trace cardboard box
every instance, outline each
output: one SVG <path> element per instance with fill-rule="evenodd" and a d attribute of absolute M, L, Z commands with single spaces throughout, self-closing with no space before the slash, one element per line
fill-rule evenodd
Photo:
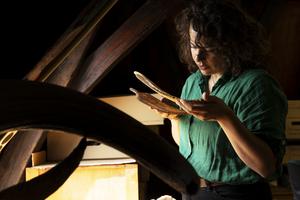
<path fill-rule="evenodd" d="M 288 112 L 286 122 L 286 137 L 289 139 L 300 139 L 300 100 L 295 100 L 291 101 L 292 100 L 288 101 Z"/>
<path fill-rule="evenodd" d="M 128 163 L 121 159 L 119 163 L 114 159 L 114 164 L 102 161 L 83 161 L 80 165 L 60 188 L 47 199 L 50 200 L 97 200 L 101 199 L 118 200 L 139 200 L 139 193 L 138 164 L 133 162 L 135 160 L 127 160 Z M 44 173 L 55 165 L 46 164 L 33 167 L 26 168 L 26 181 Z"/>
<path fill-rule="evenodd" d="M 300 160 L 300 145 L 289 145 L 287 146 L 286 147 L 286 152 L 283 159 L 283 163 L 286 163 L 290 160 Z"/>

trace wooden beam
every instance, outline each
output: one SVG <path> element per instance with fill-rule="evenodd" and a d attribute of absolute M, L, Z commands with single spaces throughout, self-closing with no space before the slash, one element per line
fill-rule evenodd
<path fill-rule="evenodd" d="M 22 131 L 17 133 L 14 137 L 6 146 L 1 153 L 0 160 L 0 191 L 15 184 L 16 184 L 22 180 L 22 176 L 25 168 L 31 155 L 31 154 L 38 143 L 43 137 L 42 131 Z"/>
<path fill-rule="evenodd" d="M 176 5 L 182 2 L 180 0 L 174 1 L 166 0 L 162 1 L 154 0 L 148 0 L 145 4 L 136 11 L 126 22 L 103 43 L 87 60 L 84 67 L 82 67 L 70 82 L 69 87 L 82 92 L 89 93 L 92 89 L 113 67 L 137 45 L 162 23 L 174 8 L 176 8 Z"/>
<path fill-rule="evenodd" d="M 118 0 L 109 1 L 109 0 L 102 1 L 96 0 L 92 0 L 86 8 L 82 11 L 78 17 L 70 26 L 50 50 L 37 64 L 27 75 L 24 79 L 33 80 L 45 81 L 52 71 L 53 71 L 68 58 L 68 56 L 89 34 L 95 27 L 98 23 L 104 16 L 112 7 Z"/>
<path fill-rule="evenodd" d="M 38 82 L 15 80 L 0 80 L 0 90 L 4 97 L 0 99 L 0 109 L 2 113 L 0 116 L 0 132 L 6 130 L 17 128 L 37 128 L 59 130 L 66 132 L 77 134 L 100 141 L 130 156 L 169 185 L 179 192 L 190 194 L 196 192 L 199 188 L 199 179 L 195 170 L 183 156 L 179 153 L 177 148 L 142 124 L 119 110 L 95 98 L 67 88 Z M 55 179 L 58 177 L 51 177 Z"/>
<path fill-rule="evenodd" d="M 78 70 L 80 66 L 84 60 L 87 49 L 90 45 L 91 44 L 96 33 L 96 31 L 92 31 L 82 40 L 74 50 L 69 54 L 67 58 L 65 58 L 63 62 L 59 65 L 59 67 L 54 70 L 48 75 L 46 80 L 45 81 L 45 82 L 54 84 L 66 87 L 70 80 L 71 80 L 72 76 L 76 70 Z"/>
<path fill-rule="evenodd" d="M 53 71 L 55 71 L 68 57 L 80 44 L 90 33 L 94 31 L 96 27 L 101 20 L 115 4 L 118 0 L 106 0 L 104 1 L 100 1 L 102 5 L 96 5 L 97 11 L 95 15 L 91 20 L 87 22 L 84 28 L 63 50 L 60 54 L 47 65 L 45 66 L 38 79 L 36 80 L 41 81 L 46 81 L 49 76 L 52 75 Z"/>
<path fill-rule="evenodd" d="M 72 151 L 68 157 L 45 173 L 41 175 L 26 182 L 23 182 L 13 186 L 5 190 L 0 192 L 0 199 L 20 200 L 21 199 L 45 199 L 57 190 L 65 182 L 78 166 L 83 156 L 87 143 L 84 137 L 79 143 L 76 148 Z"/>

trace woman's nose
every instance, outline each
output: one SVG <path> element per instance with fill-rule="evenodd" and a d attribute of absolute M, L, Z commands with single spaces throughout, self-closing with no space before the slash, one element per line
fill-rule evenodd
<path fill-rule="evenodd" d="M 206 56 L 206 55 L 205 51 L 201 50 L 199 50 L 197 57 L 197 61 L 204 61 Z"/>

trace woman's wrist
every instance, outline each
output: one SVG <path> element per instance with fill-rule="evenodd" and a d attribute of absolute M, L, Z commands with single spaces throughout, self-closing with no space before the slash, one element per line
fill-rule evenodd
<path fill-rule="evenodd" d="M 167 118 L 172 121 L 175 120 L 173 121 L 178 121 L 179 119 L 179 115 L 175 114 L 177 115 L 169 114 Z"/>
<path fill-rule="evenodd" d="M 236 117 L 234 112 L 233 112 L 231 108 L 227 107 L 221 115 L 216 119 L 217 121 L 223 123 L 221 122 L 227 121 Z"/>

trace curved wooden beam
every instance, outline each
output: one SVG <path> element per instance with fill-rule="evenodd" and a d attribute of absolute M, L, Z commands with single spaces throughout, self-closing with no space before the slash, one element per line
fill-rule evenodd
<path fill-rule="evenodd" d="M 36 128 L 62 130 L 98 140 L 123 152 L 137 160 L 142 165 L 161 179 L 179 192 L 191 194 L 195 192 L 198 188 L 198 176 L 193 168 L 178 151 L 177 149 L 166 141 L 139 122 L 122 112 L 109 105 L 94 98 L 72 90 L 58 86 L 48 84 L 29 81 L 5 80 L 0 80 L 0 90 L 2 94 L 0 101 L 0 130 L 5 131 L 18 128 Z"/>

